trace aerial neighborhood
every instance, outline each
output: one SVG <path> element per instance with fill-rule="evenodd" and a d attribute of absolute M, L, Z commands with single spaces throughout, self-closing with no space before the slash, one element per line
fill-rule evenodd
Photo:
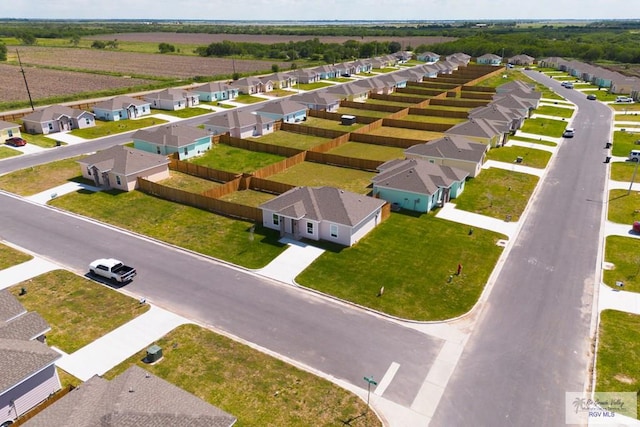
<path fill-rule="evenodd" d="M 635 105 L 640 99 L 640 78 L 572 59 L 489 52 L 478 55 L 434 49 L 403 48 L 393 53 L 284 70 L 274 64 L 270 73 L 238 73 L 232 58 L 233 78 L 206 81 L 201 76 L 178 87 L 163 86 L 0 113 L 0 162 L 0 195 L 8 226 L 0 234 L 0 426 L 187 425 L 297 425 L 412 426 L 440 419 L 435 407 L 451 405 L 453 391 L 465 386 L 455 370 L 476 360 L 465 352 L 476 327 L 498 343 L 478 364 L 535 350 L 500 344 L 511 328 L 551 314 L 541 295 L 576 299 L 585 307 L 586 279 L 565 292 L 534 287 L 527 280 L 545 280 L 544 287 L 560 281 L 554 274 L 571 264 L 560 259 L 554 264 L 526 251 L 546 247 L 547 253 L 589 245 L 578 238 L 604 238 L 598 292 L 586 292 L 597 303 L 575 321 L 557 321 L 558 332 L 591 334 L 578 343 L 567 343 L 573 354 L 608 325 L 605 310 L 631 306 L 619 301 L 636 286 L 629 254 L 640 231 L 637 206 L 623 197 L 632 192 L 638 160 Z M 573 208 L 607 222 L 608 231 L 595 231 L 596 224 L 550 232 L 555 240 L 529 246 L 521 239 L 539 235 L 530 225 L 550 227 L 571 217 Z M 595 343 L 579 357 L 579 369 L 600 373 L 592 379 L 594 392 L 613 388 Z M 582 193 L 601 184 L 611 207 L 571 205 L 570 197 L 593 201 Z M 44 241 L 62 239 L 50 257 L 27 245 L 36 234 Z M 77 260 L 64 268 L 71 256 L 95 257 L 97 249 L 105 252 L 80 273 Z M 523 308 L 510 307 L 502 323 L 498 306 L 515 292 Z M 582 183 L 556 172 L 556 164 L 571 164 L 580 176 Z M 576 169 L 588 151 L 603 162 Z M 555 185 L 565 189 L 562 200 L 546 198 Z M 531 342 L 554 329 L 530 329 Z M 514 283 L 516 265 L 531 269 Z M 16 221 L 25 221 L 30 232 L 16 231 Z M 552 222 L 540 214 L 558 209 Z M 602 119 L 575 120 L 579 113 Z M 575 183 L 567 192 L 562 180 Z M 590 142 L 600 137 L 598 151 Z"/>

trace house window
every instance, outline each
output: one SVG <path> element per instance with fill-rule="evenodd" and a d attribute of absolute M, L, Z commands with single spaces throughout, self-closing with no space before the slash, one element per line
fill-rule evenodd
<path fill-rule="evenodd" d="M 117 185 L 121 185 L 121 181 L 120 176 L 116 176 L 116 179 Z"/>
<path fill-rule="evenodd" d="M 338 226 L 334 224 L 331 224 L 330 227 L 330 236 L 333 238 L 337 238 L 338 236 Z"/>
<path fill-rule="evenodd" d="M 267 128 L 266 126 L 267 131 L 270 130 L 270 124 L 267 124 Z"/>
<path fill-rule="evenodd" d="M 161 150 L 159 146 L 157 148 L 156 146 L 157 154 L 161 154 Z"/>
<path fill-rule="evenodd" d="M 122 112 L 123 111 L 119 111 L 118 113 L 118 117 L 121 118 L 123 117 Z"/>
<path fill-rule="evenodd" d="M 311 222 L 307 222 L 307 234 L 313 234 L 314 232 L 313 227 L 313 223 Z"/>
<path fill-rule="evenodd" d="M 53 130 L 53 125 L 52 123 L 48 123 L 48 128 L 49 130 Z"/>
<path fill-rule="evenodd" d="M 86 118 L 85 121 L 86 125 L 90 125 L 91 124 L 91 120 L 88 118 Z"/>
<path fill-rule="evenodd" d="M 146 106 L 144 106 L 143 105 L 142 110 L 143 113 L 146 112 Z"/>
<path fill-rule="evenodd" d="M 184 155 L 188 155 L 188 147 L 185 147 L 184 150 Z"/>
<path fill-rule="evenodd" d="M 13 132 L 10 128 L 8 131 L 8 137 L 13 137 Z"/>
<path fill-rule="evenodd" d="M 91 170 L 91 168 L 89 167 L 87 167 L 87 172 L 90 177 L 92 175 Z"/>
<path fill-rule="evenodd" d="M 272 219 L 273 225 L 279 226 L 279 215 L 277 214 L 273 214 Z"/>

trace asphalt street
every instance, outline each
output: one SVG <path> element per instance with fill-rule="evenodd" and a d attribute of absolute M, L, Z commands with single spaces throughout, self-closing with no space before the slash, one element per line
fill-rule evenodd
<path fill-rule="evenodd" d="M 531 202 L 524 224 L 497 278 L 488 301 L 480 310 L 479 318 L 432 421 L 431 426 L 557 426 L 565 424 L 565 392 L 581 392 L 585 389 L 591 357 L 590 342 L 594 289 L 599 285 L 598 266 L 606 182 L 605 143 L 610 137 L 612 112 L 602 103 L 586 100 L 586 95 L 574 90 L 561 88 L 559 83 L 537 72 L 526 72 L 536 80 L 552 87 L 580 108 L 572 123 L 577 135 L 563 142 L 552 162 L 543 183 Z"/>

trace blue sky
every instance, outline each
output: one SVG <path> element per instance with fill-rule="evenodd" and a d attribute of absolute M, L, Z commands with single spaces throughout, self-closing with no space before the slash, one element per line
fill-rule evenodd
<path fill-rule="evenodd" d="M 567 19 L 588 20 L 611 19 L 640 19 L 640 1 L 636 0 L 479 0 L 105 0 L 0 0 L 0 17 L 11 18 L 96 19 L 155 19 L 286 20 L 479 20 L 502 19 Z"/>

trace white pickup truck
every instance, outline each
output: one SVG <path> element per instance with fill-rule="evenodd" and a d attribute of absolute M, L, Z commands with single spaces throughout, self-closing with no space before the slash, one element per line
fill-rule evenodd
<path fill-rule="evenodd" d="M 119 260 L 111 258 L 107 258 L 103 259 L 98 259 L 92 262 L 89 266 L 89 270 L 91 274 L 102 277 L 122 283 L 131 281 L 137 273 L 135 268 L 125 265 Z"/>

